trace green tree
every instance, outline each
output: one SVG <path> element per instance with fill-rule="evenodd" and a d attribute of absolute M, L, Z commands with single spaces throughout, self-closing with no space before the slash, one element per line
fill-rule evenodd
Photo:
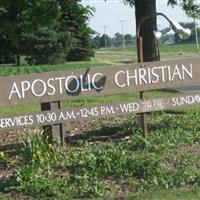
<path fill-rule="evenodd" d="M 43 0 L 36 0 L 38 1 L 30 0 L 21 0 L 17 1 L 9 0 L 6 1 L 2 1 L 1 4 L 0 21 L 1 26 L 0 29 L 0 40 L 2 44 L 0 52 L 5 52 L 3 57 L 4 57 L 5 62 L 8 57 L 16 56 L 15 57 L 17 61 L 17 65 L 20 65 L 20 55 L 24 52 L 25 48 L 24 38 L 28 35 L 31 34 L 42 26 L 46 26 L 50 24 L 56 23 L 57 19 L 59 15 L 59 9 L 56 1 L 52 0 L 47 1 Z"/>
<path fill-rule="evenodd" d="M 96 35 L 93 39 L 93 47 L 97 49 L 99 49 L 101 46 L 100 42 L 101 38 L 98 34 L 97 37 Z"/>
<path fill-rule="evenodd" d="M 103 34 L 101 37 L 100 42 L 100 46 L 106 48 L 107 47 L 111 47 L 112 43 L 112 39 L 106 34 Z"/>
<path fill-rule="evenodd" d="M 114 40 L 114 46 L 117 47 L 122 47 L 123 39 L 123 38 L 122 34 L 118 33 L 115 33 L 113 40 Z"/>
<path fill-rule="evenodd" d="M 69 51 L 73 44 L 73 38 L 70 34 L 69 32 L 58 32 L 52 29 L 44 28 L 38 31 L 34 32 L 34 34 L 33 35 L 29 35 L 25 40 L 26 45 L 25 52 L 26 56 L 27 54 L 26 60 L 27 60 L 29 64 L 33 65 L 33 64 L 37 65 L 38 64 L 55 64 L 64 63 L 66 60 L 66 55 Z"/>
<path fill-rule="evenodd" d="M 160 43 L 165 44 L 173 44 L 174 42 L 174 34 L 165 34 L 161 37 L 160 42 Z"/>
<path fill-rule="evenodd" d="M 135 39 L 131 34 L 125 34 L 125 36 L 124 37 L 126 46 L 132 46 L 136 44 Z"/>
<path fill-rule="evenodd" d="M 66 1 L 60 0 L 60 4 L 62 16 L 61 14 L 60 19 L 60 25 L 59 30 L 65 31 L 69 31 L 75 40 L 75 44 L 66 57 L 66 59 L 71 61 L 82 60 L 89 60 L 92 55 L 93 57 L 94 53 L 92 47 L 92 39 L 91 39 L 94 32 L 88 25 L 87 23 L 90 17 L 93 16 L 94 9 L 93 8 L 88 6 L 86 7 L 80 4 L 81 0 L 70 0 Z"/>
<path fill-rule="evenodd" d="M 0 62 L 7 62 L 17 59 L 17 65 L 20 65 L 20 55 L 27 55 L 30 63 L 40 64 L 47 63 L 56 63 L 65 59 L 70 60 L 88 60 L 93 54 L 91 38 L 93 31 L 88 27 L 87 22 L 92 15 L 93 9 L 89 7 L 84 7 L 80 4 L 80 0 L 21 0 L 17 1 L 11 0 L 1 1 L 0 10 L 0 40 L 1 44 L 0 53 Z"/>

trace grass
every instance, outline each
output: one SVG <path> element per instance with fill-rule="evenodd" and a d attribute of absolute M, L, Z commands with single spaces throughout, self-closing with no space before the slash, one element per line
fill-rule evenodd
<path fill-rule="evenodd" d="M 129 60 L 135 63 L 137 62 L 137 51 L 136 47 L 131 47 L 133 48 L 126 48 L 125 53 L 122 48 L 115 48 L 101 49 L 96 51 L 96 58 L 103 59 L 111 62 L 119 62 L 125 60 Z M 160 54 L 161 60 L 167 58 L 173 57 L 188 56 L 195 55 L 193 54 L 199 55 L 199 53 L 196 49 L 196 48 L 195 44 L 182 44 L 178 45 L 160 45 Z"/>
<path fill-rule="evenodd" d="M 196 48 L 196 44 L 181 44 L 177 45 L 161 45 L 160 48 L 161 56 L 163 55 L 161 54 L 168 55 L 166 54 L 171 55 L 184 55 L 184 54 L 186 55 L 197 54 L 199 53 Z"/>
<path fill-rule="evenodd" d="M 170 53 L 168 54 L 174 53 L 178 55 L 181 53 L 190 54 L 197 54 L 198 52 L 196 48 L 196 44 L 178 44 L 166 45 L 162 45 L 161 43 L 160 48 L 160 53 Z M 105 48 L 97 51 L 97 53 L 110 52 L 115 52 L 124 53 L 123 48 L 109 48 L 105 49 Z M 129 47 L 125 49 L 128 52 L 136 52 L 137 50 L 136 46 L 134 47 Z"/>
<path fill-rule="evenodd" d="M 170 190 L 152 191 L 152 192 L 140 195 L 134 195 L 127 198 L 126 200 L 199 200 L 200 198 L 200 188 L 196 187 L 195 188 L 189 189 L 185 191 L 183 190 Z"/>
<path fill-rule="evenodd" d="M 18 199 L 23 196 L 28 196 L 34 199 L 74 199 L 91 198 L 114 199 L 114 197 L 129 196 L 127 199 L 164 199 L 168 198 L 181 199 L 182 196 L 195 199 L 199 195 L 200 179 L 199 161 L 200 157 L 200 113 L 189 112 L 185 114 L 168 114 L 160 112 L 149 115 L 149 138 L 145 140 L 134 116 L 112 130 L 105 134 L 105 127 L 98 126 L 96 129 L 102 129 L 102 136 L 107 135 L 108 139 L 103 142 L 98 141 L 94 142 L 77 140 L 73 145 L 69 143 L 62 146 L 57 143 L 49 144 L 42 140 L 42 132 L 37 130 L 21 133 L 22 137 L 22 145 L 18 151 L 17 156 L 18 162 L 13 162 L 14 157 L 7 152 L 1 153 L 1 165 L 8 166 L 15 169 L 13 175 L 8 182 L 1 185 L 2 191 L 12 192 L 16 192 Z M 123 137 L 123 134 L 129 135 L 129 139 L 125 142 L 122 140 L 115 140 L 115 142 L 110 139 L 112 135 Z M 179 191 L 184 191 L 184 195 Z"/>
<path fill-rule="evenodd" d="M 15 75 L 28 74 L 45 72 L 56 71 L 62 71 L 72 69 L 86 68 L 101 67 L 106 67 L 111 66 L 111 63 L 109 63 L 101 61 L 93 60 L 94 61 L 82 62 L 68 62 L 64 64 L 56 65 L 44 65 L 30 66 L 25 64 L 19 67 L 14 65 L 0 65 L 1 70 L 0 71 L 0 76 L 8 76 Z"/>
<path fill-rule="evenodd" d="M 69 108 L 76 107 L 87 106 L 97 104 L 104 104 L 109 103 L 122 102 L 132 100 L 138 100 L 139 98 L 139 92 L 135 92 L 131 93 L 115 95 L 110 95 L 96 98 L 94 97 L 92 98 L 75 100 L 65 101 L 62 104 L 62 108 Z M 27 104 L 24 105 L 17 105 L 6 107 L 1 107 L 0 110 L 1 116 L 9 116 L 19 114 L 24 114 L 34 112 L 39 112 L 40 110 L 40 104 L 30 104 L 32 105 Z M 150 92 L 145 92 L 145 97 L 148 98 L 156 98 L 172 95 L 170 94 L 174 94 L 174 92 L 165 92 L 154 91 Z"/>

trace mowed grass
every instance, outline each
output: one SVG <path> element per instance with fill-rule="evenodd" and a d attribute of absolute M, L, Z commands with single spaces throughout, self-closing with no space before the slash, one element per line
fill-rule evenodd
<path fill-rule="evenodd" d="M 177 53 L 182 52 L 186 54 L 191 54 L 189 53 L 197 54 L 198 52 L 196 48 L 196 44 L 177 44 L 165 45 L 161 44 L 159 45 L 160 51 L 160 53 Z M 105 52 L 103 51 L 112 52 L 124 52 L 124 50 L 123 48 L 103 48 L 105 49 L 101 49 L 96 52 Z M 125 51 L 131 52 L 135 52 L 137 51 L 137 47 L 135 46 L 133 47 L 129 47 L 125 49 Z"/>
<path fill-rule="evenodd" d="M 111 95 L 99 97 L 94 97 L 82 99 L 70 100 L 63 101 L 62 106 L 62 108 L 69 108 L 85 106 L 93 105 L 97 105 L 111 103 L 121 102 L 138 100 L 139 98 L 139 92 L 131 92 L 133 93 L 128 93 L 115 95 Z M 40 112 L 41 110 L 41 105 L 37 103 L 33 103 L 31 104 L 15 105 L 7 107 L 4 107 L 0 108 L 1 117 L 2 116 L 10 116 L 19 114 L 25 114 L 33 112 Z M 147 99 L 154 98 L 158 98 L 173 95 L 175 91 L 170 91 L 165 92 L 161 91 L 149 91 L 145 92 L 145 98 Z M 178 90 L 177 93 L 179 93 Z"/>
<path fill-rule="evenodd" d="M 0 65 L 0 76 L 5 76 L 18 75 L 27 74 L 38 73 L 56 71 L 64 71 L 72 69 L 90 68 L 99 67 L 107 67 L 111 66 L 111 63 L 100 61 L 93 59 L 95 60 L 83 62 L 67 62 L 63 64 L 57 65 L 36 65 L 30 66 L 26 64 L 21 65 L 23 66 L 7 65 Z"/>
<path fill-rule="evenodd" d="M 96 51 L 96 58 L 102 59 L 115 62 L 119 62 L 125 60 L 129 60 L 136 64 L 137 60 L 137 49 L 136 47 L 137 46 L 129 48 L 131 47 L 125 49 L 125 51 L 121 48 L 111 48 L 101 49 Z M 168 58 L 173 57 L 173 58 L 180 57 L 195 55 L 199 55 L 200 52 L 198 51 L 197 50 L 195 44 L 181 44 L 177 45 L 160 45 L 160 56 L 161 60 Z"/>
<path fill-rule="evenodd" d="M 161 190 L 151 191 L 153 192 L 138 195 L 134 195 L 127 198 L 126 200 L 199 200 L 200 198 L 200 188 L 191 188 L 193 189 L 188 189 L 188 191 L 178 190 Z"/>

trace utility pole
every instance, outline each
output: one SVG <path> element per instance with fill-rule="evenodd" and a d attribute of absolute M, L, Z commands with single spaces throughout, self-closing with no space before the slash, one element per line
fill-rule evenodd
<path fill-rule="evenodd" d="M 107 42 L 106 33 L 106 29 L 109 27 L 106 26 L 101 27 L 104 29 L 104 33 L 105 39 L 104 37 L 105 41 L 104 40 L 105 44 L 104 42 L 105 45 L 105 49 L 107 46 Z"/>
<path fill-rule="evenodd" d="M 126 20 L 120 20 L 122 31 L 122 45 L 125 53 L 125 46 L 124 33 L 124 26 L 123 25 Z"/>
<path fill-rule="evenodd" d="M 197 50 L 199 50 L 199 46 L 198 35 L 197 29 L 196 20 L 197 19 L 193 18 L 194 20 L 195 32 L 196 42 L 196 46 Z"/>

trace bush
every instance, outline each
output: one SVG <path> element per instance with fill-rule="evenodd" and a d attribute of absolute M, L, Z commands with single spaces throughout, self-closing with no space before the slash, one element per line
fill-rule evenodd
<path fill-rule="evenodd" d="M 81 47 L 76 47 L 72 49 L 66 57 L 66 60 L 69 61 L 86 61 L 90 60 L 90 58 L 94 56 L 94 50 L 90 48 L 90 50 L 88 47 L 88 49 Z"/>
<path fill-rule="evenodd" d="M 65 58 L 71 48 L 73 44 L 73 39 L 70 34 L 71 33 L 65 32 L 61 32 L 57 33 L 56 31 L 43 29 L 37 32 L 33 35 L 26 37 L 25 42 L 26 43 L 25 50 L 26 55 L 29 55 L 26 59 L 29 64 L 33 65 L 33 64 L 37 65 L 42 64 L 58 64 L 63 63 L 65 62 Z"/>

